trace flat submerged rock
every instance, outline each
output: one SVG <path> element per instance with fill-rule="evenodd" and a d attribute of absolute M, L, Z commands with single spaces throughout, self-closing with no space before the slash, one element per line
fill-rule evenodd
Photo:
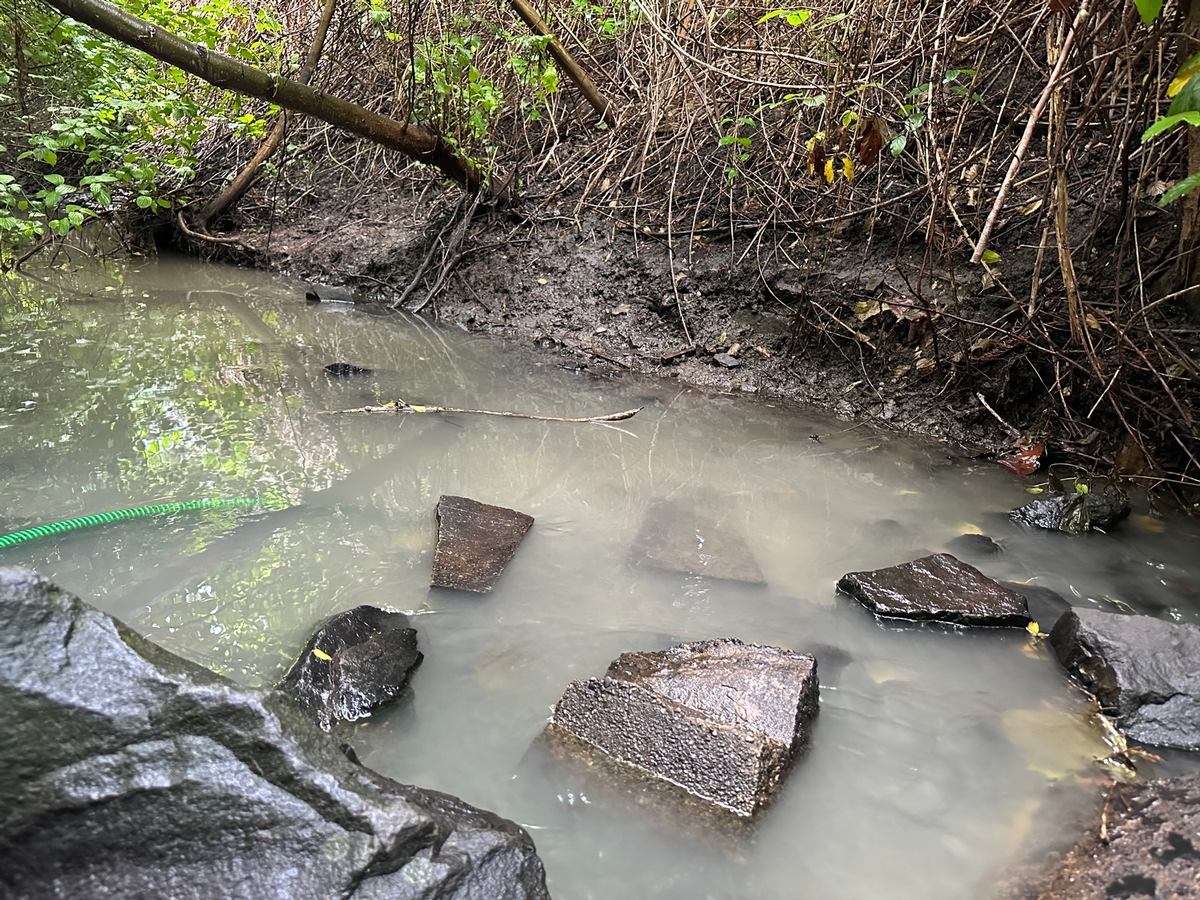
<path fill-rule="evenodd" d="M 690 575 L 698 575 L 753 584 L 766 584 L 763 575 L 744 536 L 729 520 L 729 513 L 700 509 L 690 504 L 676 501 L 657 501 L 647 512 L 634 542 L 630 555 L 631 564 Z"/>
<path fill-rule="evenodd" d="M 664 651 L 624 653 L 612 663 L 604 677 L 571 682 L 557 704 L 547 734 L 562 733 L 621 764 L 675 786 L 708 803 L 745 818 L 752 815 L 775 795 L 795 756 L 807 745 L 818 706 L 818 683 L 815 658 L 789 650 L 722 639 L 681 644 Z"/>
<path fill-rule="evenodd" d="M 487 504 L 464 497 L 441 496 L 437 505 L 438 532 L 430 586 L 481 593 L 490 592 L 534 522 L 534 517 L 511 509 Z"/>
<path fill-rule="evenodd" d="M 1031 620 L 1025 598 L 951 555 L 942 553 L 924 557 L 908 563 L 872 571 L 848 573 L 838 580 L 837 589 L 854 598 L 878 616 L 925 621 L 935 621 L 967 626 L 989 626 L 1026 627 Z"/>

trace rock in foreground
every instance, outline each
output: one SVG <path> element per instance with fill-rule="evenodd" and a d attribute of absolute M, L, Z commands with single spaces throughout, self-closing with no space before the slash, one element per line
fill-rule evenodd
<path fill-rule="evenodd" d="M 791 651 L 727 639 L 680 644 L 666 651 L 625 653 L 611 664 L 605 677 L 571 682 L 556 706 L 549 732 L 560 731 L 630 767 L 677 786 L 703 800 L 741 816 L 751 816 L 774 795 L 796 754 L 806 745 L 818 707 L 818 683 L 814 658 Z"/>
<path fill-rule="evenodd" d="M 1028 894 L 1040 900 L 1078 900 L 1082 898 L 1200 898 L 1200 774 L 1194 773 L 1140 784 L 1116 784 L 1105 806 L 1107 839 L 1102 841 L 1100 823 L 1068 854 L 1047 882 Z"/>
<path fill-rule="evenodd" d="M 119 897 L 160 898 L 404 898 L 474 900 L 547 898 L 543 869 L 529 836 L 519 827 L 449 796 L 392 782 L 352 762 L 281 693 L 240 687 L 164 650 L 26 569 L 0 569 L 0 706 L 8 714 L 0 746 L 0 896 L 30 899 Z"/>
<path fill-rule="evenodd" d="M 1082 682 L 1130 737 L 1150 745 L 1200 750 L 1200 627 L 1138 615 L 1128 615 L 1078 608 L 1064 614 L 1050 633 L 1050 641 L 1062 665 Z"/>
<path fill-rule="evenodd" d="M 438 534 L 430 586 L 483 593 L 490 592 L 534 522 L 533 517 L 514 510 L 482 503 L 468 498 L 442 495 L 437 506 Z"/>
<path fill-rule="evenodd" d="M 1031 620 L 1025 598 L 984 575 L 976 569 L 948 554 L 934 554 L 900 565 L 867 572 L 845 574 L 837 583 L 838 590 L 853 597 L 879 616 L 953 623 L 958 625 L 1026 627 Z"/>
<path fill-rule="evenodd" d="M 277 687 L 285 693 L 325 731 L 338 721 L 352 722 L 370 716 L 376 709 L 399 696 L 406 686 L 412 672 L 424 658 L 417 648 L 417 637 L 406 616 L 368 606 L 360 606 L 334 616 L 324 622 L 309 640 L 300 656 Z"/>

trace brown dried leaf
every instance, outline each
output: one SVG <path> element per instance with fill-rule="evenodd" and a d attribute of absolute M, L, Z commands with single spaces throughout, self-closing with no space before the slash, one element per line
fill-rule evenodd
<path fill-rule="evenodd" d="M 880 118 L 876 116 L 869 116 L 860 120 L 854 141 L 854 152 L 858 159 L 860 166 L 870 166 L 876 163 L 885 142 L 883 124 Z"/>

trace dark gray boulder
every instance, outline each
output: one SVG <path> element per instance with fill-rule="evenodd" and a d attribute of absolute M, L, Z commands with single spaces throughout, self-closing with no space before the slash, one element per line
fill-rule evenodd
<path fill-rule="evenodd" d="M 934 554 L 903 564 L 873 571 L 849 573 L 838 580 L 837 590 L 855 598 L 878 616 L 953 623 L 957 625 L 1026 627 L 1031 621 L 1025 598 L 948 554 Z"/>
<path fill-rule="evenodd" d="M 740 816 L 751 816 L 774 796 L 796 755 L 806 746 L 817 711 L 819 691 L 815 658 L 788 650 L 725 639 L 680 644 L 665 651 L 625 653 L 611 664 L 605 677 L 571 682 L 557 704 L 548 729 L 551 739 L 557 731 L 625 766 L 684 789 L 697 798 Z"/>
<path fill-rule="evenodd" d="M 1037 499 L 1011 512 L 1008 516 L 1016 523 L 1027 526 L 1079 534 L 1092 530 L 1108 531 L 1129 515 L 1131 509 L 1128 496 L 1119 488 L 1114 485 L 1105 485 L 1085 493 L 1065 493 Z"/>
<path fill-rule="evenodd" d="M 436 507 L 438 531 L 430 586 L 482 593 L 490 592 L 534 522 L 534 518 L 524 513 L 462 497 L 441 496 Z"/>
<path fill-rule="evenodd" d="M 1149 745 L 1200 750 L 1200 627 L 1138 615 L 1128 615 L 1077 608 L 1063 615 L 1050 633 L 1050 641 L 1060 662 L 1090 691 L 1130 737 Z"/>
<path fill-rule="evenodd" d="M 280 692 L 243 688 L 171 654 L 28 570 L 0 568 L 0 706 L 7 714 L 0 740 L 0 896 L 24 898 L 223 898 L 458 898 L 472 900 L 547 898 L 543 870 L 530 837 L 517 826 L 447 795 L 395 783 L 352 762 Z"/>
<path fill-rule="evenodd" d="M 352 722 L 367 717 L 379 707 L 398 697 L 407 685 L 411 674 L 424 658 L 417 648 L 417 637 L 406 616 L 368 606 L 360 606 L 336 615 L 325 621 L 312 636 L 299 657 L 278 685 L 278 689 L 287 694 L 325 731 L 338 721 Z"/>
<path fill-rule="evenodd" d="M 1200 898 L 1200 772 L 1138 784 L 1114 784 L 1105 806 L 1103 831 L 1098 821 L 1048 878 L 1021 895 L 1042 900 L 1079 900 L 1083 898 Z"/>

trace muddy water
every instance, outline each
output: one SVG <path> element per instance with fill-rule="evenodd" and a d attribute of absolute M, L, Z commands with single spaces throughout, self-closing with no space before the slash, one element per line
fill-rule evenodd
<path fill-rule="evenodd" d="M 1028 499 L 1025 484 L 996 467 L 950 459 L 947 450 L 757 402 L 690 391 L 670 382 L 609 381 L 559 368 L 522 350 L 404 316 L 306 305 L 297 284 L 245 271 L 167 261 L 118 270 L 44 273 L 46 282 L 6 281 L 0 311 L 0 531 L 119 508 L 203 497 L 259 497 L 266 508 L 253 513 L 209 511 L 77 531 L 0 550 L 0 563 L 33 566 L 178 653 L 249 684 L 267 684 L 280 676 L 315 621 L 359 603 L 413 611 L 425 657 L 409 700 L 346 734 L 366 763 L 397 779 L 447 791 L 522 822 L 536 838 L 557 898 L 959 898 L 978 895 L 1064 829 L 1093 790 L 1103 744 L 1044 648 L 1022 631 L 971 633 L 884 625 L 832 589 L 841 573 L 905 561 L 975 529 L 1001 541 L 1005 554 L 976 563 L 987 573 L 1053 588 L 1079 604 L 1200 622 L 1195 528 L 1138 514 L 1112 536 L 1029 536 L 1007 525 L 1002 513 Z M 821 660 L 821 710 L 813 744 L 754 833 L 723 841 L 628 810 L 528 751 L 567 681 L 599 674 L 619 652 L 723 635 L 815 652 Z M 463 495 L 524 510 L 538 522 L 493 594 L 482 598 L 428 590 L 435 505 L 440 494 Z M 763 588 L 656 571 L 627 564 L 649 505 L 665 498 L 718 510 L 748 542 L 768 584 Z M 399 398 L 410 402 L 576 416 L 645 408 L 618 428 L 468 416 L 323 416 L 322 412 Z M 369 377 L 337 381 L 322 370 L 337 360 L 373 368 Z"/>

